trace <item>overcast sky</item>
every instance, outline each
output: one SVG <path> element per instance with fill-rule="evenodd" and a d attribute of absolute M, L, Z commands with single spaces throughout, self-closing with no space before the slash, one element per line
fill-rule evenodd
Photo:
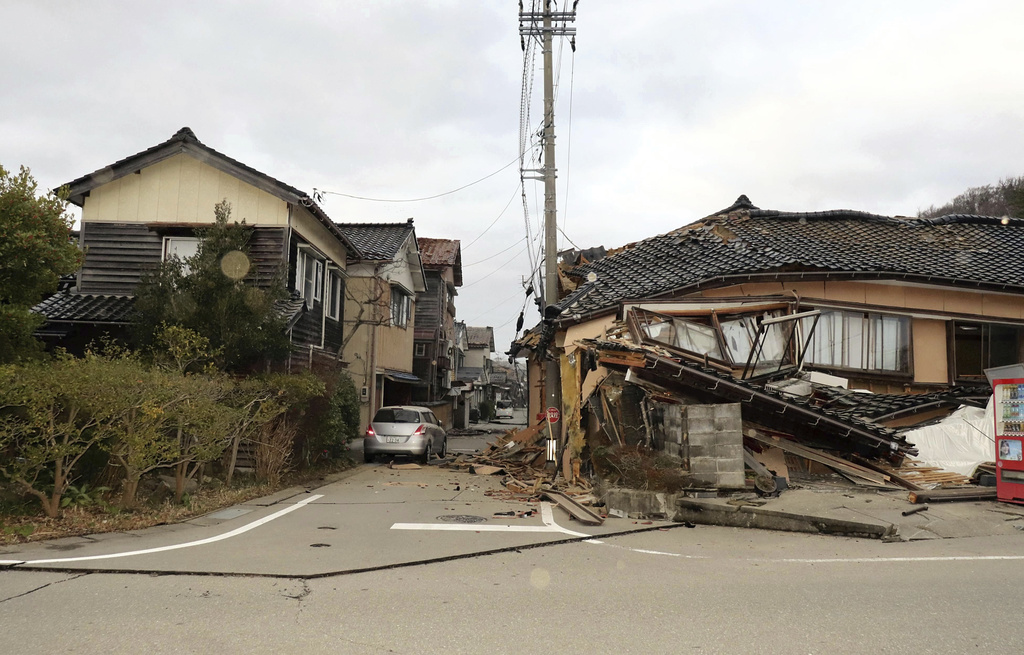
<path fill-rule="evenodd" d="M 495 326 L 498 351 L 507 350 L 523 300 L 521 278 L 529 276 L 524 210 L 518 192 L 518 150 L 523 59 L 518 33 L 518 0 L 215 1 L 187 2 L 0 0 L 0 165 L 28 165 L 42 186 L 50 189 L 164 140 L 187 124 L 205 144 L 294 186 L 373 198 L 408 199 L 443 193 L 501 171 L 458 193 L 423 202 L 370 202 L 327 194 L 323 208 L 339 223 L 414 220 L 418 236 L 462 240 L 465 284 L 457 300 L 458 316 L 472 325 Z M 808 211 L 845 208 L 909 216 L 968 188 L 1024 174 L 1024 3 L 1011 0 L 844 1 L 580 0 L 576 54 L 556 43 L 559 220 L 568 238 L 581 247 L 621 245 L 685 225 L 731 204 L 741 192 L 762 208 Z M 531 234 L 538 236 L 543 204 L 541 183 L 526 181 Z M 543 89 L 538 48 L 530 119 L 537 128 Z M 528 306 L 527 327 L 538 315 Z"/>

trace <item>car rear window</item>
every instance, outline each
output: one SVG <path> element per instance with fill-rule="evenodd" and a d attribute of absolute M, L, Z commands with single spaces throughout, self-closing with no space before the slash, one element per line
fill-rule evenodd
<path fill-rule="evenodd" d="M 372 422 L 401 423 L 417 423 L 421 422 L 420 417 L 418 412 L 412 410 L 394 409 L 379 409 Z"/>

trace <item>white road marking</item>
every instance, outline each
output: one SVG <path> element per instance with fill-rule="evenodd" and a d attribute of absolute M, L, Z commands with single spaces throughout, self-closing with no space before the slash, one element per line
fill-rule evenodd
<path fill-rule="evenodd" d="M 551 503 L 541 503 L 541 514 L 542 526 L 526 525 L 462 524 L 432 523 L 396 523 L 391 526 L 391 530 L 425 530 L 448 531 L 499 532 L 563 533 L 571 536 L 584 537 L 589 537 L 590 535 L 569 530 L 558 525 L 553 518 Z"/>
<path fill-rule="evenodd" d="M 313 495 L 301 501 L 236 529 L 220 535 L 200 540 L 179 544 L 125 552 L 102 555 L 36 560 L 0 560 L 0 565 L 39 564 L 64 563 L 117 558 L 162 552 L 179 549 L 193 547 L 216 542 L 231 538 L 249 531 L 296 510 L 324 496 L 322 495 Z"/>

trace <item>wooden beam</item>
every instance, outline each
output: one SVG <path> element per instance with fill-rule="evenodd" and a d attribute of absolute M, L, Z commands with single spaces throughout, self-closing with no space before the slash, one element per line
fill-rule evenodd
<path fill-rule="evenodd" d="M 748 429 L 744 434 L 748 437 L 765 444 L 778 447 L 785 451 L 825 465 L 848 477 L 855 483 L 861 480 L 876 486 L 884 486 L 889 480 L 889 476 L 821 451 L 785 439 L 769 437 L 759 434 L 756 430 Z"/>
<path fill-rule="evenodd" d="M 557 504 L 564 509 L 574 518 L 582 523 L 589 525 L 599 525 L 603 524 L 604 519 L 590 510 L 560 492 L 552 490 L 546 490 L 541 494 L 546 498 Z"/>
<path fill-rule="evenodd" d="M 918 503 L 966 500 L 997 500 L 997 490 L 993 487 L 964 487 L 962 488 L 942 489 L 911 491 L 908 495 L 909 502 L 917 504 Z"/>

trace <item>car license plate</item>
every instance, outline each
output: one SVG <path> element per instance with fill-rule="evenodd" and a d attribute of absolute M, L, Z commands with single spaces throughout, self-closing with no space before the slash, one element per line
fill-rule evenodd
<path fill-rule="evenodd" d="M 385 443 L 401 443 L 403 439 L 401 438 L 403 437 L 385 437 Z"/>

